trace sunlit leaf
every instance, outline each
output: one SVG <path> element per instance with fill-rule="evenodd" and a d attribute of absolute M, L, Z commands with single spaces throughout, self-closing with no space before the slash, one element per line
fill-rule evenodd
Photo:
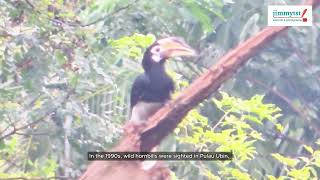
<path fill-rule="evenodd" d="M 295 167 L 297 165 L 298 161 L 297 159 L 296 159 L 285 157 L 277 153 L 273 153 L 275 154 L 271 154 L 273 158 L 274 157 L 276 159 L 280 162 L 291 167 Z"/>

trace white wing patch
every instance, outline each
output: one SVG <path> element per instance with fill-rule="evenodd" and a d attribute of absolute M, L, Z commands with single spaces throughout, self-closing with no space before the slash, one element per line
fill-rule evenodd
<path fill-rule="evenodd" d="M 159 109 L 163 106 L 163 103 L 154 103 L 142 102 L 138 102 L 133 108 L 131 114 L 130 121 L 134 123 L 139 124 L 144 122 Z"/>

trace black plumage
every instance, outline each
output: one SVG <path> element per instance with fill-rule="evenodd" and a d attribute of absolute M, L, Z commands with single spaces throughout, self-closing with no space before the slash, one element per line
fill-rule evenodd
<path fill-rule="evenodd" d="M 144 67 L 145 72 L 137 77 L 134 82 L 131 91 L 131 110 L 139 101 L 150 102 L 155 102 L 164 103 L 165 101 L 170 99 L 170 95 L 174 88 L 174 83 L 170 76 L 165 72 L 164 63 L 157 63 L 153 62 L 150 59 L 149 53 L 146 53 L 143 60 L 144 64 L 149 64 Z"/>

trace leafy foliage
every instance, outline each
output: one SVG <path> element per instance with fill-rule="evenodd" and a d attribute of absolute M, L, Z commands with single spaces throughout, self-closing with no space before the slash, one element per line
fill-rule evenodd
<path fill-rule="evenodd" d="M 271 155 L 285 166 L 284 167 L 286 174 L 287 175 L 276 178 L 270 174 L 268 177 L 270 179 L 284 179 L 288 178 L 301 179 L 317 179 L 318 176 L 317 171 L 320 167 L 320 162 L 319 164 L 320 158 L 320 151 L 318 150 L 314 151 L 312 147 L 304 145 L 304 149 L 311 155 L 312 158 L 304 157 L 302 156 L 294 158 L 285 157 L 277 153 L 273 154 Z M 319 143 L 318 146 L 319 148 Z"/>
<path fill-rule="evenodd" d="M 126 36 L 116 40 L 110 40 L 109 43 L 117 52 L 115 53 L 118 54 L 127 53 L 122 55 L 124 56 L 125 57 L 136 59 L 141 59 L 141 58 L 143 54 L 142 50 L 146 49 L 149 46 L 155 41 L 155 37 L 153 35 L 149 35 L 151 34 L 145 36 L 141 34 L 135 34 L 131 36 L 130 37 Z"/>
<path fill-rule="evenodd" d="M 219 121 L 213 126 L 208 123 L 208 119 L 195 110 L 191 111 L 175 132 L 179 135 L 177 138 L 178 142 L 186 144 L 190 144 L 198 151 L 234 152 L 234 159 L 230 162 L 216 163 L 218 167 L 215 171 L 219 173 L 219 177 L 229 178 L 232 177 L 238 179 L 250 179 L 250 176 L 245 169 L 246 162 L 254 159 L 258 152 L 257 151 L 255 145 L 256 141 L 265 141 L 261 134 L 253 127 L 257 126 L 261 126 L 267 121 L 273 123 L 277 122 L 277 118 L 281 116 L 280 109 L 273 104 L 266 104 L 262 102 L 264 96 L 256 95 L 248 100 L 243 100 L 239 98 L 231 97 L 226 93 L 221 92 L 222 97 L 221 100 L 213 99 L 215 104 L 223 113 L 223 114 Z M 211 176 L 208 172 L 204 174 L 209 177 Z M 203 168 L 203 167 L 197 165 L 196 167 Z M 237 167 L 240 169 L 235 169 L 232 167 Z"/>

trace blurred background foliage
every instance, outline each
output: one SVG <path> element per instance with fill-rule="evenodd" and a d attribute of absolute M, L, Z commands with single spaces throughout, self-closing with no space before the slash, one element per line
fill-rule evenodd
<path fill-rule="evenodd" d="M 267 26 L 267 5 L 280 2 L 268 0 L 251 1 L 247 0 L 160 0 L 156 1 L 134 0 L 0 0 L 0 178 L 40 178 L 73 179 L 79 176 L 88 164 L 86 159 L 87 151 L 107 150 L 116 143 L 122 132 L 121 128 L 128 115 L 129 95 L 130 87 L 135 76 L 143 71 L 140 65 L 141 57 L 145 49 L 157 38 L 169 36 L 181 36 L 201 53 L 197 59 L 171 61 L 167 64 L 169 74 L 176 80 L 177 94 L 223 55 L 237 45 Z M 162 143 L 161 149 L 167 151 L 234 151 L 235 157 L 232 162 L 167 162 L 175 179 L 305 179 L 320 179 L 320 153 L 319 149 L 320 125 L 320 62 L 319 58 L 320 36 L 319 8 L 314 10 L 314 23 L 312 27 L 293 27 L 271 42 L 231 79 L 222 86 L 221 91 L 191 111 L 173 134 Z M 283 0 L 281 4 L 301 4 L 300 0 Z"/>

